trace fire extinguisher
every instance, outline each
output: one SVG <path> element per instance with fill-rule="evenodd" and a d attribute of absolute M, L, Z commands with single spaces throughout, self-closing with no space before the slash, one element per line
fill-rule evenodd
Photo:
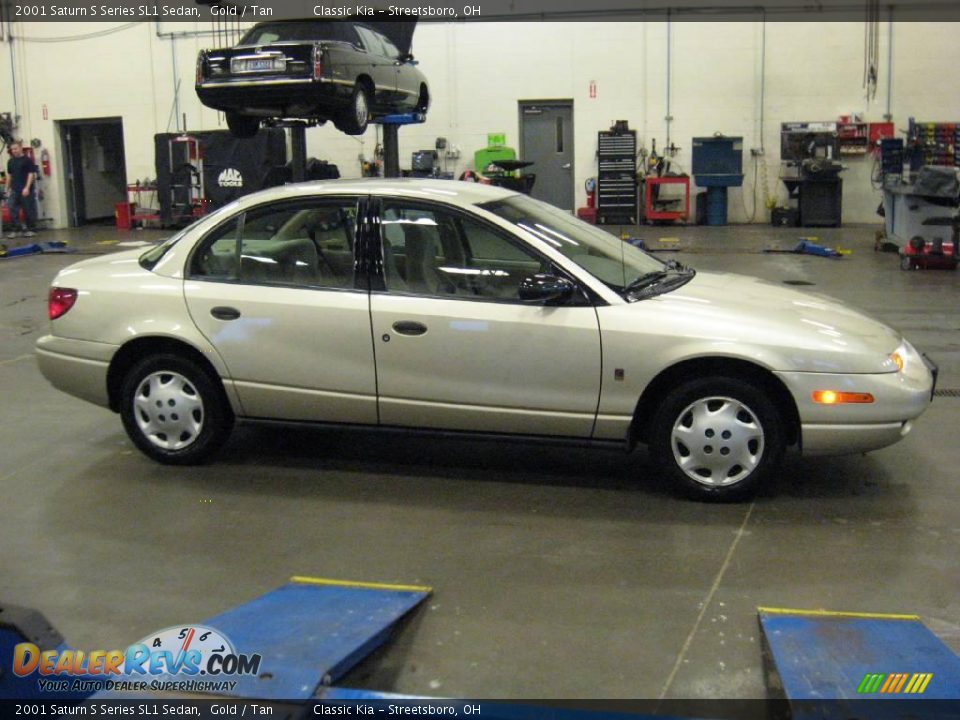
<path fill-rule="evenodd" d="M 49 177 L 51 173 L 50 155 L 47 149 L 43 149 L 40 154 L 40 158 L 42 171 L 43 175 Z"/>
<path fill-rule="evenodd" d="M 594 208 L 596 205 L 596 196 L 597 182 L 596 178 L 590 177 L 585 182 L 585 186 L 587 206 L 589 208 Z"/>

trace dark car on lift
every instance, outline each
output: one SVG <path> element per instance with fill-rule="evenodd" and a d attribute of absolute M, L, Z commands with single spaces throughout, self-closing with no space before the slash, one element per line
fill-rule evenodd
<path fill-rule="evenodd" d="M 425 113 L 429 105 L 429 89 L 425 78 L 416 66 L 410 50 L 415 22 L 303 21 L 262 22 L 251 28 L 235 47 L 201 51 L 197 63 L 196 91 L 203 105 L 225 112 L 228 126 L 235 136 L 252 137 L 264 119 L 306 119 L 322 123 L 331 120 L 344 133 L 358 135 L 364 132 L 369 121 L 391 114 L 416 112 Z"/>

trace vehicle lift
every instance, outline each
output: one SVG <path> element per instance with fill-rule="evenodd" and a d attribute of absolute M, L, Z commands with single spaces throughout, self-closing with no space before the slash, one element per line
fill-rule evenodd
<path fill-rule="evenodd" d="M 425 123 L 426 116 L 422 113 L 390 114 L 374 122 L 383 126 L 384 178 L 401 178 L 399 158 L 399 128 L 404 125 Z M 302 182 L 306 180 L 306 129 L 318 124 L 314 121 L 302 120 L 284 120 L 276 125 L 289 128 L 291 133 L 292 171 L 292 182 Z"/>
<path fill-rule="evenodd" d="M 36 672 L 21 678 L 12 672 L 15 645 L 26 642 L 36 645 L 39 652 L 72 650 L 41 613 L 0 603 L 0 700 L 72 702 L 159 700 L 264 701 L 285 710 L 277 715 L 289 719 L 314 716 L 317 704 L 424 704 L 440 699 L 337 686 L 350 670 L 390 639 L 401 620 L 417 610 L 432 593 L 431 587 L 344 581 L 295 576 L 288 583 L 199 624 L 220 632 L 232 645 L 231 651 L 262 658 L 252 674 L 231 675 L 232 686 L 213 695 L 201 691 L 163 691 L 163 682 L 185 680 L 184 675 L 110 675 L 113 682 L 158 681 L 160 690 L 40 690 Z M 791 720 L 847 720 L 858 716 L 879 720 L 938 720 L 956 717 L 956 692 L 960 685 L 960 658 L 923 624 L 918 616 L 758 607 L 758 614 L 769 700 L 788 704 Z M 503 720 L 528 720 L 539 715 L 532 708 L 499 704 L 491 716 Z M 557 720 L 587 720 L 610 715 L 555 709 L 545 713 Z M 77 680 L 77 675 L 66 672 L 46 676 L 51 680 Z M 638 720 L 654 720 L 650 715 L 633 715 Z M 94 680 L 93 675 L 80 675 L 81 679 Z"/>

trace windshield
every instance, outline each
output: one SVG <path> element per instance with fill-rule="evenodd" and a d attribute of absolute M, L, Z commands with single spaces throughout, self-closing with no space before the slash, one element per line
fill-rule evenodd
<path fill-rule="evenodd" d="M 348 41 L 352 39 L 344 23 L 333 21 L 292 21 L 286 22 L 267 23 L 255 26 L 240 41 L 239 45 L 261 45 L 279 42 L 297 42 L 319 40 L 333 40 Z"/>
<path fill-rule="evenodd" d="M 674 263 L 666 264 L 630 244 L 553 206 L 521 194 L 506 199 L 479 205 L 487 210 L 540 238 L 615 291 L 626 296 L 632 296 L 636 290 L 657 286 L 661 292 L 679 286 L 675 283 L 662 283 L 665 277 L 678 275 L 687 279 L 693 274 Z"/>

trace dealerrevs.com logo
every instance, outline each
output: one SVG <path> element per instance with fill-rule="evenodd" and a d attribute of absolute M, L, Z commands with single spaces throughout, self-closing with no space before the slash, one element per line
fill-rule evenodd
<path fill-rule="evenodd" d="M 42 651 L 34 643 L 20 643 L 14 647 L 13 673 L 21 678 L 36 674 L 41 692 L 94 692 L 104 690 L 215 692 L 232 690 L 237 683 L 230 678 L 259 674 L 262 655 L 238 653 L 229 639 L 217 630 L 202 626 L 178 626 L 164 629 L 122 650 L 103 651 L 61 650 Z"/>

